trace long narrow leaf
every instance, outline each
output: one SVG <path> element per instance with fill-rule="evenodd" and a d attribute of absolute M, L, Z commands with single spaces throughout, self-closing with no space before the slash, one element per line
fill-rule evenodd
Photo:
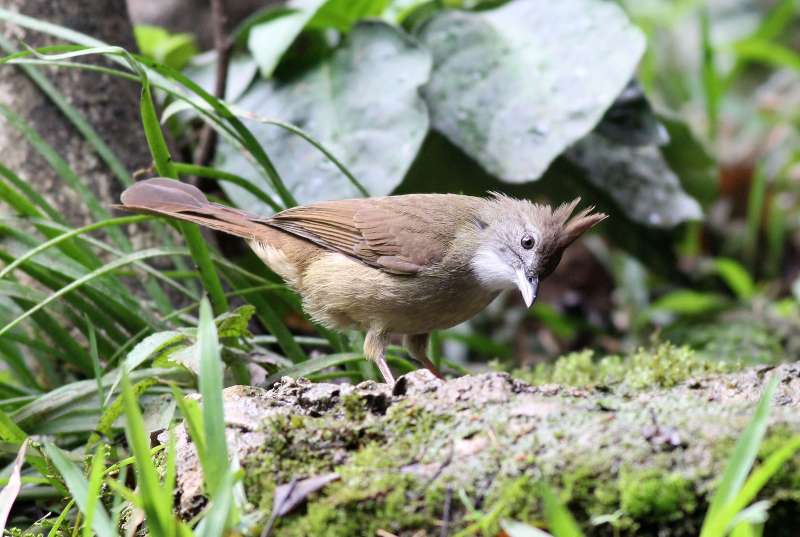
<path fill-rule="evenodd" d="M 203 423 L 207 461 L 204 466 L 206 481 L 211 495 L 216 497 L 216 492 L 221 485 L 229 464 L 228 457 L 222 396 L 223 384 L 223 370 L 216 327 L 208 300 L 202 300 L 200 307 L 200 315 L 198 329 L 198 346 L 200 370 L 199 385 L 203 400 L 202 405 Z"/>
<path fill-rule="evenodd" d="M 543 485 L 541 494 L 543 502 L 544 512 L 545 517 L 548 523 L 548 528 L 554 537 L 582 537 L 583 534 L 573 517 L 567 510 L 558 500 L 555 495 L 548 487 Z"/>
<path fill-rule="evenodd" d="M 99 504 L 99 497 L 89 497 L 89 486 L 86 479 L 78 468 L 67 456 L 64 452 L 53 444 L 48 442 L 44 446 L 47 455 L 56 467 L 63 478 L 71 495 L 84 515 L 88 512 L 90 502 Z M 91 527 L 100 537 L 116 537 L 117 533 L 103 505 L 96 504 Z"/>
<path fill-rule="evenodd" d="M 759 401 L 752 419 L 739 439 L 729 460 L 722 478 L 712 499 L 700 533 L 701 537 L 711 537 L 712 525 L 719 513 L 737 498 L 757 456 L 758 451 L 767 429 L 770 408 L 773 397 L 779 381 L 778 377 L 772 377 L 767 384 Z"/>
<path fill-rule="evenodd" d="M 121 267 L 139 260 L 166 255 L 177 255 L 174 251 L 166 251 L 159 249 L 149 249 L 142 251 L 133 253 L 108 263 L 99 269 L 95 270 L 76 280 L 52 294 L 45 300 L 38 303 L 32 308 L 28 310 L 18 317 L 1 328 L 0 329 L 0 336 L 34 313 L 65 294 L 103 275 L 111 272 Z"/>
<path fill-rule="evenodd" d="M 707 535 L 723 537 L 737 515 L 753 500 L 773 475 L 774 476 L 783 465 L 787 461 L 800 449 L 800 436 L 796 436 L 769 456 L 759 467 L 754 470 L 734 499 L 723 508 L 719 510 L 715 516 L 709 517 Z"/>
<path fill-rule="evenodd" d="M 85 514 L 85 519 L 83 533 L 83 537 L 92 537 L 92 524 L 99 504 L 103 508 L 100 499 L 101 488 L 103 483 L 103 476 L 105 468 L 105 446 L 100 445 L 96 450 L 93 458 L 89 477 L 88 488 L 88 494 L 89 502 Z"/>
<path fill-rule="evenodd" d="M 172 498 L 166 498 L 159 483 L 158 474 L 151 457 L 149 445 L 149 436 L 145 429 L 144 423 L 136 396 L 127 375 L 123 375 L 122 390 L 126 416 L 126 435 L 130 446 L 135 458 L 135 465 L 138 485 L 148 528 L 152 535 L 167 537 L 175 532 L 171 531 L 173 516 L 171 512 Z"/>

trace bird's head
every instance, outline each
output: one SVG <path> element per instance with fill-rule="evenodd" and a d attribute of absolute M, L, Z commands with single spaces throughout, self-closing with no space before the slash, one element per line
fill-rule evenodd
<path fill-rule="evenodd" d="M 592 213 L 593 207 L 587 208 L 570 218 L 580 199 L 576 199 L 553 209 L 549 206 L 516 199 L 499 194 L 493 194 L 474 218 L 478 233 L 475 255 L 471 260 L 472 270 L 483 286 L 496 290 L 518 288 L 527 306 L 531 306 L 536 298 L 539 282 L 554 271 L 560 261 L 564 250 L 584 232 L 608 216 L 602 213 Z"/>

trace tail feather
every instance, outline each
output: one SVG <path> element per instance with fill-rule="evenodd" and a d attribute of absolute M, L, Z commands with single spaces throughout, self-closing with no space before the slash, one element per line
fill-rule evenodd
<path fill-rule="evenodd" d="M 121 196 L 122 204 L 114 206 L 123 210 L 161 215 L 190 222 L 238 236 L 253 240 L 261 239 L 269 227 L 267 220 L 242 211 L 209 202 L 203 193 L 194 186 L 174 180 L 162 178 L 153 178 L 138 182 L 124 191 Z"/>

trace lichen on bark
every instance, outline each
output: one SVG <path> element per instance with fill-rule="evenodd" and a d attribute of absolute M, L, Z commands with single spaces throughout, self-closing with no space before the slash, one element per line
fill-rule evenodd
<path fill-rule="evenodd" d="M 632 388 L 629 383 L 591 383 L 580 388 L 553 384 L 534 386 L 503 373 L 487 373 L 442 382 L 423 370 L 401 377 L 394 390 L 371 381 L 356 385 L 315 384 L 286 377 L 270 389 L 236 386 L 224 391 L 228 441 L 244 470 L 248 509 L 263 525 L 269 517 L 276 487 L 297 480 L 335 472 L 340 477 L 309 496 L 306 503 L 279 519 L 272 535 L 374 535 L 379 528 L 395 535 L 440 535 L 444 525 L 447 535 L 496 535 L 503 517 L 543 525 L 537 490 L 542 482 L 551 485 L 590 535 L 697 535 L 708 502 L 734 444 L 750 418 L 767 376 L 777 375 L 781 380 L 761 456 L 766 456 L 790 436 L 800 432 L 800 363 L 754 367 L 731 373 L 705 372 L 703 376 Z M 200 468 L 186 431 L 178 429 L 178 494 L 175 505 L 182 517 L 191 518 L 204 504 Z M 787 520 L 800 514 L 800 458 L 795 457 L 762 494 L 777 502 L 766 534 L 779 536 Z"/>

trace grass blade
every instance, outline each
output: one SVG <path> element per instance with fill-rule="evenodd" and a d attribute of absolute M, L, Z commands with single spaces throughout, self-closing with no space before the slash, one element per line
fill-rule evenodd
<path fill-rule="evenodd" d="M 199 384 L 200 392 L 203 398 L 202 407 L 204 438 L 207 462 L 204 466 L 206 481 L 209 488 L 207 492 L 215 498 L 229 466 L 222 395 L 223 385 L 223 370 L 217 333 L 209 302 L 204 299 L 201 303 L 198 330 L 198 346 L 200 370 Z"/>
<path fill-rule="evenodd" d="M 545 518 L 548 523 L 548 528 L 554 537 L 582 537 L 583 534 L 573 517 L 559 501 L 549 487 L 543 484 L 541 494 L 543 505 Z"/>
<path fill-rule="evenodd" d="M 140 490 L 140 498 L 145 512 L 148 529 L 152 535 L 161 536 L 174 535 L 174 531 L 170 531 L 172 524 L 172 498 L 165 498 L 159 483 L 158 474 L 153 462 L 149 445 L 149 436 L 146 432 L 143 419 L 136 396 L 126 372 L 122 380 L 122 389 L 126 418 L 126 434 L 129 445 L 135 457 L 135 466 L 138 486 Z"/>
<path fill-rule="evenodd" d="M 225 535 L 225 530 L 233 505 L 233 487 L 235 480 L 234 472 L 229 472 L 222 476 L 222 480 L 219 484 L 218 490 L 212 499 L 210 508 L 198 527 L 195 533 L 198 537 L 219 537 Z"/>
<path fill-rule="evenodd" d="M 64 480 L 71 495 L 84 515 L 88 513 L 90 503 L 99 504 L 99 497 L 89 497 L 89 486 L 86 479 L 78 468 L 67 456 L 64 452 L 53 444 L 49 442 L 44 445 L 45 452 L 57 469 Z M 107 513 L 102 505 L 96 505 L 91 526 L 95 533 L 101 537 L 116 537 L 117 533 Z"/>
<path fill-rule="evenodd" d="M 69 500 L 69 501 L 54 522 L 49 532 L 47 537 L 57 537 L 61 534 L 60 529 L 73 507 L 75 503 L 74 498 Z"/>
<path fill-rule="evenodd" d="M 701 530 L 701 537 L 711 537 L 720 534 L 714 534 L 712 526 L 721 512 L 739 496 L 746 478 L 750 472 L 767 429 L 770 408 L 773 397 L 779 381 L 778 377 L 772 377 L 767 384 L 759 401 L 752 419 L 739 439 L 729 460 L 722 478 L 712 499 Z"/>
<path fill-rule="evenodd" d="M 101 490 L 105 468 L 105 446 L 101 445 L 96 450 L 93 458 L 89 477 L 88 490 L 88 498 L 90 499 L 85 514 L 85 520 L 83 530 L 83 537 L 92 537 L 92 523 L 97 510 L 98 505 L 102 506 L 100 499 Z M 97 499 L 94 501 L 90 500 Z"/>
<path fill-rule="evenodd" d="M 228 310 L 228 305 L 223 288 L 213 264 L 206 244 L 196 225 L 180 221 L 178 225 L 187 242 L 187 244 L 198 267 L 204 286 L 210 297 L 216 314 L 221 314 Z M 176 179 L 178 175 L 171 158 L 153 103 L 148 80 L 144 75 L 142 79 L 141 110 L 141 115 L 146 138 L 158 172 L 160 176 Z"/>
<path fill-rule="evenodd" d="M 0 335 L 2 335 L 21 322 L 63 295 L 103 275 L 111 272 L 121 267 L 139 260 L 166 255 L 177 255 L 175 251 L 159 249 L 149 249 L 138 252 L 132 253 L 110 262 L 63 287 L 19 316 L 15 319 L 8 323 L 0 329 Z"/>
<path fill-rule="evenodd" d="M 88 318 L 86 318 L 86 323 L 88 327 L 90 356 L 92 360 L 93 369 L 97 385 L 99 401 L 104 401 L 104 392 L 102 384 L 102 369 L 97 348 L 97 341 L 94 326 Z"/>
<path fill-rule="evenodd" d="M 777 472 L 800 448 L 800 436 L 795 436 L 784 445 L 769 456 L 759 467 L 754 470 L 734 499 L 717 513 L 718 514 L 708 521 L 708 527 L 707 536 L 724 536 L 734 520 L 757 495 L 766 484 Z"/>

